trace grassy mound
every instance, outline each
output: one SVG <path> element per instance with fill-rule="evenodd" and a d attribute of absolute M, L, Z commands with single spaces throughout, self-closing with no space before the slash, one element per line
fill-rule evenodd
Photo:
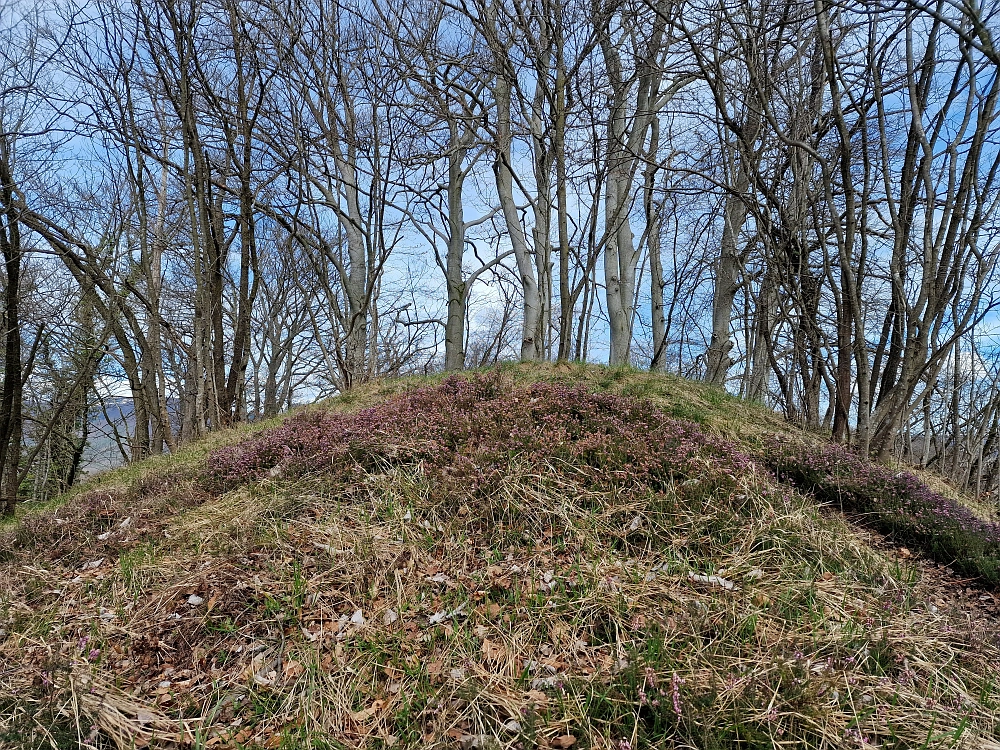
<path fill-rule="evenodd" d="M 34 514 L 0 536 L 0 654 L 0 745 L 7 747 L 207 747 L 260 748 L 408 747 L 583 748 L 697 747 L 1000 747 L 999 690 L 991 675 L 999 649 L 926 605 L 916 571 L 869 548 L 842 519 L 823 516 L 814 501 L 780 481 L 757 456 L 781 424 L 767 412 L 682 381 L 623 370 L 514 368 L 440 382 L 414 381 L 377 386 L 173 463 L 96 485 L 63 506 Z"/>

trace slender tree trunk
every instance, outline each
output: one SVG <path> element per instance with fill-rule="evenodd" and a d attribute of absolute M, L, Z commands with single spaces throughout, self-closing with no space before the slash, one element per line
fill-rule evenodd
<path fill-rule="evenodd" d="M 497 110 L 497 155 L 494 169 L 496 185 L 504 219 L 515 257 L 523 293 L 522 339 L 520 355 L 522 361 L 535 361 L 541 358 L 543 343 L 538 336 L 542 313 L 540 291 L 533 259 L 521 224 L 513 194 L 511 111 L 511 92 L 510 83 L 505 77 L 505 72 L 501 71 L 495 83 L 494 94 Z"/>
<path fill-rule="evenodd" d="M 445 370 L 458 371 L 465 368 L 465 356 L 466 286 L 463 267 L 466 232 L 462 191 L 465 177 L 462 166 L 466 152 L 464 148 L 454 148 L 448 155 L 448 225 L 449 229 L 446 262 L 446 287 L 448 302 L 445 337 Z M 453 143 L 457 140 L 457 128 L 452 125 Z"/>
<path fill-rule="evenodd" d="M 559 288 L 560 306 L 558 360 L 563 361 L 570 359 L 572 344 L 574 299 L 570 286 L 570 246 L 568 222 L 569 211 L 567 189 L 566 142 L 565 138 L 567 118 L 566 76 L 561 23 L 557 23 L 555 32 L 557 42 L 553 147 L 555 154 L 557 189 L 557 214 L 559 253 Z M 556 5 L 561 18 L 562 3 L 557 0 Z"/>
<path fill-rule="evenodd" d="M 706 353 L 706 382 L 723 387 L 729 369 L 733 362 L 729 354 L 733 346 L 730 336 L 734 302 L 741 286 L 740 277 L 741 261 L 739 245 L 739 237 L 748 216 L 750 177 L 754 162 L 758 159 L 753 150 L 762 126 L 761 115 L 750 106 L 747 112 L 740 137 L 735 147 L 735 158 L 732 166 L 733 182 L 730 192 L 726 196 L 723 214 L 723 228 L 718 257 L 715 267 L 715 284 L 712 307 L 712 328 L 710 343 Z"/>
<path fill-rule="evenodd" d="M 647 152 L 647 165 L 644 171 L 643 202 L 646 225 L 646 243 L 650 266 L 650 288 L 652 339 L 652 354 L 649 368 L 654 371 L 663 371 L 666 366 L 667 332 L 664 299 L 664 280 L 661 254 L 662 206 L 656 202 L 655 185 L 657 172 L 656 155 L 659 145 L 659 137 L 660 127 L 659 118 L 654 118 L 651 124 L 649 146 Z"/>
<path fill-rule="evenodd" d="M 3 139 L 0 143 L 0 194 L 3 200 L 3 214 L 0 218 L 0 252 L 3 257 L 6 282 L 4 293 L 4 336 L 5 348 L 2 391 L 0 395 L 0 493 L 3 502 L 2 516 L 14 515 L 18 492 L 17 480 L 20 458 L 22 389 L 20 311 L 19 307 L 22 254 L 19 221 L 14 201 L 14 189 L 9 142 Z"/>

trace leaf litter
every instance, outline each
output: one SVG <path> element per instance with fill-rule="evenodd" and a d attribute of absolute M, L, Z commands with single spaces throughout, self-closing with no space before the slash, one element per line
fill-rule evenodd
<path fill-rule="evenodd" d="M 622 747 L 642 733 L 663 743 L 726 730 L 735 718 L 778 743 L 839 746 L 954 740 L 985 748 L 999 745 L 993 702 L 1000 698 L 986 678 L 999 656 L 996 643 L 937 595 L 922 560 L 883 549 L 745 463 L 730 471 L 714 438 L 680 426 L 683 460 L 659 475 L 620 414 L 640 407 L 603 401 L 608 417 L 574 433 L 555 417 L 590 404 L 586 392 L 546 391 L 539 411 L 539 393 L 474 383 L 447 416 L 456 419 L 472 402 L 486 411 L 500 398 L 533 409 L 532 420 L 580 448 L 574 459 L 532 452 L 529 436 L 511 436 L 521 450 L 485 461 L 491 438 L 464 422 L 456 432 L 485 450 L 428 452 L 426 429 L 414 444 L 383 434 L 383 452 L 346 480 L 285 464 L 284 479 L 268 477 L 228 486 L 189 484 L 173 518 L 147 512 L 124 491 L 95 490 L 103 521 L 122 530 L 108 537 L 72 507 L 32 521 L 52 546 L 5 544 L 2 696 L 18 696 L 5 727 L 75 728 L 94 747 L 247 747 L 333 740 L 345 746 Z M 469 487 L 466 460 L 484 462 L 490 482 Z M 426 412 L 441 394 L 419 394 L 402 411 Z M 616 454 L 607 443 L 624 433 L 626 449 Z M 988 595 L 966 585 L 968 604 Z M 73 502 L 94 506 L 86 493 Z"/>

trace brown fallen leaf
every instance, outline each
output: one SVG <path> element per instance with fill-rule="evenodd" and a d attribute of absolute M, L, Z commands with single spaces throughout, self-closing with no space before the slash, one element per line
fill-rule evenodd
<path fill-rule="evenodd" d="M 305 670 L 304 666 L 299 662 L 294 660 L 289 660 L 285 662 L 283 669 L 284 678 L 287 680 L 296 678 L 302 675 Z"/>
<path fill-rule="evenodd" d="M 439 675 L 443 673 L 445 664 L 441 661 L 436 660 L 428 662 L 425 666 L 426 672 L 430 675 Z"/>
<path fill-rule="evenodd" d="M 525 695 L 526 700 L 530 703 L 533 703 L 539 705 L 543 705 L 547 703 L 549 699 L 548 695 L 541 691 L 537 690 L 529 690 Z"/>
<path fill-rule="evenodd" d="M 385 704 L 385 702 L 381 700 L 375 700 L 372 705 L 367 708 L 357 712 L 352 712 L 351 716 L 354 721 L 358 723 L 362 723 L 366 721 L 376 714 Z"/>
<path fill-rule="evenodd" d="M 550 740 L 550 744 L 552 747 L 563 748 L 568 748 L 575 744 L 576 740 L 576 737 L 570 734 L 559 736 Z"/>
<path fill-rule="evenodd" d="M 238 744 L 246 742 L 252 735 L 252 728 L 244 728 L 231 737 L 228 741 Z"/>

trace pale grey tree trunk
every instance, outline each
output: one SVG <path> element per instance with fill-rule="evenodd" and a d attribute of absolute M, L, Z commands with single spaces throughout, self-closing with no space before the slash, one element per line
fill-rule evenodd
<path fill-rule="evenodd" d="M 706 381 L 715 385 L 723 386 L 733 362 L 729 354 L 732 349 L 731 330 L 734 302 L 742 285 L 741 268 L 740 235 L 749 213 L 748 207 L 751 170 L 755 168 L 758 156 L 754 153 L 755 143 L 760 134 L 762 124 L 761 115 L 750 104 L 742 128 L 743 133 L 733 148 L 734 154 L 731 168 L 732 184 L 726 196 L 723 214 L 723 226 L 718 259 L 715 265 L 715 281 L 712 306 L 711 335 L 709 346 L 706 352 Z"/>
<path fill-rule="evenodd" d="M 448 238 L 446 264 L 447 315 L 445 333 L 445 369 L 449 371 L 463 370 L 465 366 L 465 355 L 466 283 L 463 268 L 466 230 L 462 192 L 465 178 L 463 166 L 466 149 L 454 147 L 448 156 L 448 176 L 447 194 L 448 206 Z"/>
<path fill-rule="evenodd" d="M 522 361 L 534 361 L 541 358 L 543 342 L 540 335 L 543 308 L 535 265 L 534 255 L 523 230 L 514 196 L 512 164 L 511 101 L 511 84 L 501 72 L 494 85 L 494 96 L 497 115 L 496 159 L 494 168 L 496 189 L 509 238 L 515 258 L 523 294 L 522 338 L 520 354 Z"/>

